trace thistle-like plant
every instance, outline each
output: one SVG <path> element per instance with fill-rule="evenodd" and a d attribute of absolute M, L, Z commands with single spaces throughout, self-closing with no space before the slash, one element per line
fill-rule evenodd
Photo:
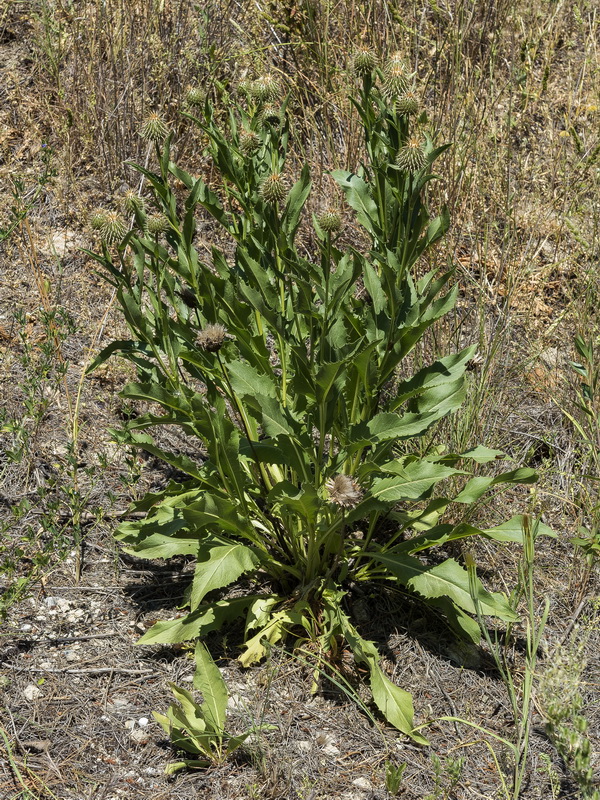
<path fill-rule="evenodd" d="M 317 242 L 310 258 L 295 242 L 311 184 L 307 166 L 291 189 L 281 176 L 290 174 L 285 100 L 277 125 L 252 108 L 231 107 L 226 132 L 219 127 L 208 100 L 200 117 L 187 116 L 207 135 L 207 152 L 222 180 L 212 188 L 172 162 L 167 138 L 156 172 L 137 166 L 152 188 L 156 205 L 170 223 L 162 239 L 131 232 L 119 247 L 95 256 L 114 286 L 132 338 L 114 342 L 97 357 L 94 367 L 116 352 L 136 366 L 139 380 L 124 387 L 123 397 L 148 402 L 148 411 L 113 433 L 119 441 L 148 450 L 188 476 L 135 504 L 147 517 L 121 525 L 116 536 L 130 551 L 152 559 L 183 555 L 196 557 L 195 575 L 185 597 L 186 615 L 156 623 L 140 640 L 141 644 L 191 641 L 240 617 L 245 621 L 243 665 L 261 660 L 270 645 L 289 635 L 318 641 L 324 654 L 338 652 L 342 641 L 368 669 L 374 702 L 389 722 L 417 741 L 425 741 L 414 729 L 412 697 L 383 673 L 375 644 L 363 637 L 351 620 L 346 602 L 353 585 L 371 582 L 394 584 L 435 607 L 458 633 L 476 641 L 481 637 L 467 572 L 455 559 L 427 560 L 430 548 L 473 535 L 504 542 L 522 540 L 521 518 L 481 530 L 461 516 L 493 486 L 536 480 L 531 469 L 474 477 L 471 469 L 501 457 L 500 452 L 479 446 L 462 453 L 445 452 L 441 446 L 408 446 L 461 405 L 465 392 L 465 369 L 475 353 L 474 346 L 438 359 L 412 374 L 409 355 L 431 326 L 454 307 L 457 289 L 446 290 L 453 273 L 418 273 L 417 263 L 449 227 L 446 210 L 431 220 L 423 195 L 434 161 L 443 150 L 424 137 L 423 156 L 405 167 L 396 160 L 410 138 L 410 114 L 401 115 L 375 84 L 383 75 L 363 69 L 359 95 L 353 99 L 365 132 L 366 160 L 356 173 L 332 172 L 371 240 L 369 253 L 337 247 L 338 225 L 314 218 Z M 202 261 L 194 245 L 197 209 L 202 208 L 234 245 L 226 251 L 213 246 L 209 264 Z M 198 446 L 195 457 L 163 449 L 148 432 L 162 425 L 178 426 Z M 513 620 L 514 614 L 503 594 L 489 592 L 477 581 L 477 608 L 485 614 Z M 253 591 L 231 593 L 230 588 L 243 576 L 253 576 Z M 452 505 L 454 522 L 441 522 L 444 511 Z M 142 211 L 135 211 L 137 228 L 145 231 Z M 402 72 L 396 63 L 387 76 Z"/>

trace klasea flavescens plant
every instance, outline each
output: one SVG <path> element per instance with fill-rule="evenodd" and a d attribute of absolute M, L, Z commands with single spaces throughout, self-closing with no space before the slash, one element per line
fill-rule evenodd
<path fill-rule="evenodd" d="M 222 129 L 208 100 L 199 116 L 186 116 L 205 133 L 214 178 L 210 186 L 172 161 L 170 143 L 141 132 L 156 145 L 157 171 L 135 166 L 151 187 L 153 210 L 169 220 L 160 236 L 149 235 L 145 207 L 133 208 L 136 226 L 118 245 L 95 256 L 115 290 L 132 338 L 111 343 L 97 358 L 94 367 L 116 353 L 134 364 L 138 378 L 123 389 L 123 397 L 147 403 L 147 410 L 113 434 L 119 441 L 146 450 L 176 468 L 184 477 L 134 504 L 146 517 L 122 524 L 115 535 L 129 551 L 146 558 L 194 557 L 196 570 L 185 597 L 185 614 L 154 624 L 139 641 L 143 644 L 193 641 L 241 617 L 244 623 L 243 666 L 261 660 L 271 645 L 290 635 L 318 642 L 322 653 L 336 653 L 343 643 L 368 670 L 374 703 L 391 724 L 417 741 L 425 741 L 414 728 L 412 697 L 381 670 L 377 648 L 352 620 L 348 599 L 354 585 L 390 583 L 432 605 L 458 634 L 476 641 L 481 637 L 467 571 L 456 559 L 428 559 L 430 549 L 474 535 L 502 542 L 522 540 L 519 516 L 493 528 L 478 528 L 465 519 L 470 509 L 491 487 L 536 480 L 532 470 L 520 469 L 493 475 L 473 474 L 503 455 L 482 445 L 457 454 L 417 443 L 438 421 L 459 409 L 465 394 L 465 370 L 476 351 L 473 345 L 414 370 L 410 354 L 429 329 L 455 306 L 457 287 L 449 288 L 453 272 L 423 271 L 423 257 L 446 232 L 450 220 L 444 207 L 432 218 L 424 198 L 433 163 L 442 152 L 410 112 L 397 113 L 411 78 L 396 55 L 380 72 L 364 52 L 354 62 L 361 84 L 351 97 L 364 131 L 365 161 L 352 173 L 338 169 L 332 173 L 371 244 L 363 250 L 337 246 L 341 217 L 315 215 L 316 240 L 312 251 L 298 245 L 297 235 L 312 185 L 307 166 L 293 183 L 289 164 L 286 101 L 276 80 L 256 80 L 229 109 L 228 124 Z M 477 611 L 506 620 L 515 618 L 504 594 L 490 592 L 477 580 Z M 220 229 L 209 259 L 200 258 L 194 237 L 200 211 Z M 176 426 L 187 436 L 187 453 L 167 451 L 151 434 L 161 426 Z M 230 591 L 242 577 L 248 590 Z M 454 522 L 442 521 L 450 505 Z"/>

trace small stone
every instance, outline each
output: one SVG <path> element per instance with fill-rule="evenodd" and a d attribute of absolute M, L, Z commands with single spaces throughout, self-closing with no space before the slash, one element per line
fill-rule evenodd
<path fill-rule="evenodd" d="M 43 602 L 46 607 L 50 609 L 55 608 L 58 604 L 58 600 L 59 598 L 51 596 L 49 596 L 45 598 Z"/>
<path fill-rule="evenodd" d="M 130 736 L 131 740 L 138 744 L 142 745 L 148 742 L 150 737 L 148 732 L 139 728 L 137 728 L 131 731 Z"/>
<path fill-rule="evenodd" d="M 130 702 L 125 698 L 118 696 L 114 696 L 111 700 L 109 704 L 115 708 L 122 708 L 130 705 Z"/>
<path fill-rule="evenodd" d="M 133 730 L 134 729 L 136 724 L 135 720 L 131 719 L 127 719 L 124 724 L 125 728 L 129 730 Z"/>
<path fill-rule="evenodd" d="M 238 693 L 232 693 L 228 699 L 227 705 L 227 709 L 234 710 L 243 708 L 245 704 L 243 699 Z"/>
<path fill-rule="evenodd" d="M 48 661 L 42 661 L 44 662 L 40 662 L 39 666 L 41 669 L 48 670 L 53 668 L 53 666 L 52 662 Z"/>
<path fill-rule="evenodd" d="M 30 684 L 24 689 L 23 694 L 26 700 L 32 702 L 36 700 L 42 693 L 41 689 L 37 685 Z"/>
<path fill-rule="evenodd" d="M 65 660 L 68 662 L 74 662 L 79 660 L 79 657 L 71 650 L 69 650 L 64 653 Z"/>
<path fill-rule="evenodd" d="M 25 623 L 21 625 L 20 630 L 25 633 L 32 631 L 32 625 L 28 623 Z"/>
<path fill-rule="evenodd" d="M 332 736 L 327 733 L 322 731 L 317 734 L 316 739 L 317 745 L 321 747 L 323 754 L 331 756 L 338 755 L 340 752 L 339 748 L 335 745 L 335 741 Z"/>
<path fill-rule="evenodd" d="M 296 743 L 297 750 L 303 753 L 309 753 L 312 748 L 312 743 L 307 740 L 301 740 Z"/>
<path fill-rule="evenodd" d="M 370 781 L 363 777 L 359 777 L 352 782 L 352 785 L 362 790 L 367 791 L 372 791 L 373 787 Z"/>
<path fill-rule="evenodd" d="M 144 727 L 148 725 L 149 723 L 149 719 L 145 717 L 143 717 L 138 720 L 138 724 L 140 727 Z"/>

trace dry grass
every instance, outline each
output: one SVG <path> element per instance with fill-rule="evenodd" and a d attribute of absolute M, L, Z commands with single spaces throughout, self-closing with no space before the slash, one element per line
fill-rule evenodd
<path fill-rule="evenodd" d="M 167 480 L 161 465 L 116 451 L 106 430 L 128 412 L 115 395 L 127 377 L 116 361 L 91 380 L 81 381 L 89 357 L 119 334 L 122 324 L 111 306 L 111 296 L 79 249 L 90 244 L 87 215 L 97 205 L 109 205 L 134 176 L 123 162 L 147 158 L 137 129 L 148 110 L 161 111 L 175 130 L 179 161 L 210 178 L 200 140 L 179 116 L 189 84 L 205 86 L 217 103 L 244 77 L 268 69 L 279 74 L 290 90 L 297 163 L 309 161 L 313 173 L 315 209 L 335 195 L 326 169 L 358 166 L 362 145 L 347 99 L 348 62 L 354 43 L 371 43 L 381 54 L 399 48 L 415 71 L 433 132 L 454 144 L 441 161 L 441 181 L 431 189 L 433 205 L 447 201 L 454 225 L 436 259 L 456 263 L 462 292 L 455 316 L 440 326 L 427 346 L 445 352 L 468 341 L 479 341 L 482 361 L 472 373 L 466 409 L 436 435 L 453 448 L 481 443 L 505 449 L 520 464 L 538 468 L 541 478 L 533 496 L 522 487 L 481 511 L 494 521 L 535 507 L 559 536 L 540 544 L 536 577 L 539 598 L 550 597 L 549 642 L 568 637 L 577 622 L 585 632 L 589 662 L 583 688 L 593 744 L 599 749 L 597 571 L 590 571 L 568 540 L 592 517 L 598 486 L 582 477 L 590 468 L 590 452 L 558 406 L 574 410 L 573 339 L 577 332 L 598 339 L 600 138 L 600 20 L 593 0 L 477 3 L 385 2 L 329 4 L 324 0 L 193 3 L 189 0 L 40 0 L 0 4 L 0 326 L 1 442 L 6 452 L 24 442 L 20 459 L 0 455 L 0 524 L 4 589 L 21 577 L 38 576 L 9 610 L 0 641 L 2 718 L 0 748 L 1 800 L 91 800 L 191 798 L 385 798 L 384 761 L 407 762 L 401 796 L 411 800 L 435 791 L 429 754 L 372 725 L 339 690 L 325 682 L 322 695 L 310 696 L 311 673 L 298 660 L 279 652 L 258 669 L 241 672 L 226 639 L 213 642 L 235 697 L 230 725 L 241 730 L 249 719 L 277 726 L 256 739 L 241 757 L 207 774 L 189 773 L 169 782 L 160 773 L 171 754 L 156 725 L 124 727 L 169 703 L 167 681 L 181 682 L 192 670 L 185 651 L 132 646 L 157 614 L 174 614 L 183 562 L 166 566 L 137 562 L 117 552 L 110 536 L 132 497 Z M 465 650 L 406 597 L 364 597 L 364 633 L 379 642 L 390 674 L 413 692 L 419 722 L 454 714 L 510 738 L 512 722 L 503 688 L 485 651 Z M 499 777 L 484 738 L 465 727 L 441 721 L 428 729 L 434 751 L 443 756 L 465 755 L 464 772 L 453 798 L 498 798 Z M 537 708 L 524 799 L 552 796 L 541 756 L 548 753 L 561 782 L 560 797 L 576 797 L 576 789 L 544 734 Z M 519 553 L 480 544 L 477 556 L 491 587 L 511 589 Z M 54 174 L 40 186 L 48 146 Z M 524 665 L 518 641 L 513 655 L 516 678 Z M 26 700 L 27 685 L 41 689 L 38 699 Z M 63 308 L 73 327 L 51 315 Z"/>

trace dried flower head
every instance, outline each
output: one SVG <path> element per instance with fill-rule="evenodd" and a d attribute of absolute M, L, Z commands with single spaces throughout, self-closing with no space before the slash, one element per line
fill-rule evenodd
<path fill-rule="evenodd" d="M 274 127 L 278 127 L 282 126 L 285 120 L 285 116 L 282 110 L 277 106 L 270 104 L 264 106 L 260 114 L 259 119 L 262 125 L 270 125 Z"/>
<path fill-rule="evenodd" d="M 224 342 L 227 335 L 227 329 L 222 325 L 217 323 L 215 324 L 208 324 L 199 334 L 197 338 L 197 345 L 202 349 L 208 352 L 216 352 L 220 350 Z"/>
<path fill-rule="evenodd" d="M 144 121 L 140 129 L 140 136 L 144 139 L 158 144 L 165 140 L 169 134 L 169 130 L 163 118 L 156 112 L 151 112 Z"/>
<path fill-rule="evenodd" d="M 107 244 L 114 244 L 120 242 L 125 236 L 127 232 L 127 227 L 124 221 L 118 212 L 114 211 L 106 211 L 104 214 L 104 220 L 99 230 L 102 237 Z"/>
<path fill-rule="evenodd" d="M 261 103 L 271 103 L 277 100 L 281 97 L 281 86 L 279 82 L 273 75 L 268 74 L 258 78 L 250 83 L 248 90 L 251 97 Z"/>
<path fill-rule="evenodd" d="M 239 133 L 239 144 L 240 150 L 245 156 L 249 156 L 257 151 L 261 143 L 260 137 L 253 131 L 249 131 L 245 129 L 241 129 Z"/>
<path fill-rule="evenodd" d="M 317 222 L 322 231 L 329 233 L 335 233 L 339 231 L 341 227 L 341 217 L 339 212 L 333 208 L 329 208 L 317 216 Z"/>
<path fill-rule="evenodd" d="M 186 100 L 189 105 L 200 106 L 204 104 L 206 96 L 204 90 L 201 88 L 196 86 L 192 86 L 187 89 L 186 95 Z"/>
<path fill-rule="evenodd" d="M 353 508 L 357 506 L 363 497 L 363 492 L 360 486 L 356 480 L 350 476 L 343 474 L 339 474 L 334 477 L 327 480 L 325 486 L 331 502 L 343 508 Z"/>
<path fill-rule="evenodd" d="M 136 211 L 144 211 L 145 205 L 143 198 L 140 197 L 134 189 L 128 189 L 119 200 L 123 213 L 132 214 Z"/>
<path fill-rule="evenodd" d="M 407 91 L 408 87 L 408 75 L 403 61 L 399 53 L 394 53 L 386 63 L 383 71 L 384 79 L 382 90 L 383 95 L 388 101 L 392 101 Z"/>
<path fill-rule="evenodd" d="M 106 220 L 106 216 L 107 212 L 102 209 L 96 209 L 89 215 L 89 221 L 90 227 L 94 230 L 98 231 L 102 230 Z"/>
<path fill-rule="evenodd" d="M 418 113 L 419 109 L 419 101 L 415 92 L 411 90 L 407 90 L 397 98 L 395 106 L 397 115 L 412 115 Z"/>
<path fill-rule="evenodd" d="M 169 220 L 165 215 L 158 213 L 148 216 L 146 223 L 146 228 L 149 234 L 157 236 L 169 230 L 170 226 Z"/>
<path fill-rule="evenodd" d="M 361 76 L 368 75 L 374 70 L 377 65 L 377 57 L 375 52 L 370 47 L 362 46 L 355 51 L 352 58 L 352 70 L 356 76 Z"/>
<path fill-rule="evenodd" d="M 403 170 L 410 172 L 417 172 L 427 165 L 427 156 L 423 147 L 421 138 L 417 135 L 413 135 L 398 152 L 396 159 L 396 165 Z"/>
<path fill-rule="evenodd" d="M 273 173 L 263 180 L 260 186 L 259 192 L 260 196 L 266 203 L 274 205 L 282 201 L 286 195 L 286 188 L 283 176 L 279 173 Z"/>

